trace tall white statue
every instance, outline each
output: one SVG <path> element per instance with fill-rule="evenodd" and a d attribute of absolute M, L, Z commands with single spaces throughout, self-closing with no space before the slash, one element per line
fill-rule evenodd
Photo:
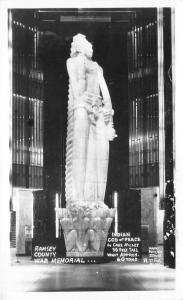
<path fill-rule="evenodd" d="M 99 256 L 103 255 L 106 239 L 114 214 L 114 210 L 108 208 L 104 203 L 107 178 L 109 154 L 109 141 L 113 140 L 116 135 L 113 126 L 113 111 L 110 96 L 103 74 L 103 70 L 96 62 L 92 61 L 93 50 L 91 45 L 83 34 L 77 34 L 73 39 L 70 58 L 67 61 L 67 67 L 69 78 L 68 124 L 67 130 L 66 153 L 66 209 L 57 210 L 65 236 L 66 247 L 68 256 Z"/>
<path fill-rule="evenodd" d="M 69 94 L 68 117 L 67 147 L 66 156 L 67 161 L 66 170 L 66 201 L 88 201 L 93 202 L 104 201 L 107 177 L 109 150 L 109 141 L 115 137 L 115 133 L 112 124 L 112 117 L 113 113 L 111 101 L 108 89 L 104 78 L 102 68 L 96 62 L 92 61 L 93 50 L 91 45 L 86 39 L 84 35 L 78 34 L 73 38 L 71 49 L 71 56 L 67 61 L 67 68 L 69 76 Z"/>

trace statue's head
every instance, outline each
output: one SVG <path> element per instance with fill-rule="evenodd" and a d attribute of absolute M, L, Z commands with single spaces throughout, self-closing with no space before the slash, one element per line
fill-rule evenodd
<path fill-rule="evenodd" d="M 71 52 L 70 56 L 72 57 L 77 53 L 82 53 L 88 57 L 91 58 L 93 54 L 93 48 L 91 43 L 87 41 L 86 36 L 82 34 L 78 34 L 73 37 L 73 41 L 71 45 Z"/>

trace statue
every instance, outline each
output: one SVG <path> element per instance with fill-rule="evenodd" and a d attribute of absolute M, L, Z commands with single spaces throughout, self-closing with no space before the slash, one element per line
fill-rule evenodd
<path fill-rule="evenodd" d="M 96 62 L 92 61 L 93 50 L 91 45 L 83 34 L 77 34 L 73 39 L 70 58 L 67 61 L 67 69 L 69 77 L 68 125 L 67 130 L 66 153 L 66 209 L 57 210 L 64 233 L 67 252 L 67 256 L 102 256 L 107 236 L 114 214 L 114 210 L 107 207 L 104 203 L 105 192 L 107 179 L 109 152 L 109 141 L 113 140 L 116 136 L 113 126 L 113 111 L 109 92 L 104 78 L 102 69 Z"/>

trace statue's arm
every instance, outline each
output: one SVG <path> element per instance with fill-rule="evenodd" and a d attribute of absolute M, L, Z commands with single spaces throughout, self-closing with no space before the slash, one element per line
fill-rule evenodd
<path fill-rule="evenodd" d="M 98 73 L 99 83 L 103 98 L 104 106 L 104 120 L 107 126 L 109 124 L 107 133 L 108 139 L 108 140 L 112 140 L 117 136 L 115 131 L 113 127 L 113 116 L 114 112 L 112 108 L 111 98 L 109 92 L 106 82 L 103 75 L 103 71 L 101 67 L 98 68 Z"/>
<path fill-rule="evenodd" d="M 82 60 L 74 60 L 73 58 L 69 58 L 66 63 L 68 74 L 69 75 L 70 87 L 71 87 L 74 98 L 76 98 L 81 97 L 85 90 L 85 76 L 84 61 Z"/>
<path fill-rule="evenodd" d="M 111 99 L 107 85 L 105 79 L 104 80 L 103 70 L 99 65 L 98 67 L 98 73 L 99 83 L 103 99 L 104 103 L 104 105 L 106 109 L 107 110 L 112 112 L 112 106 Z"/>

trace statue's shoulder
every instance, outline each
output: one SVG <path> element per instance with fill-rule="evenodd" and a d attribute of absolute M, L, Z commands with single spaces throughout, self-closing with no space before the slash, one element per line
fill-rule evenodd
<path fill-rule="evenodd" d="M 71 57 L 67 59 L 66 63 L 68 67 L 71 66 L 71 67 L 79 64 L 80 65 L 84 64 L 84 57 L 80 56 L 74 56 L 76 57 Z"/>
<path fill-rule="evenodd" d="M 68 68 L 69 67 L 73 65 L 74 63 L 74 59 L 73 58 L 69 58 L 66 60 L 66 64 Z"/>

